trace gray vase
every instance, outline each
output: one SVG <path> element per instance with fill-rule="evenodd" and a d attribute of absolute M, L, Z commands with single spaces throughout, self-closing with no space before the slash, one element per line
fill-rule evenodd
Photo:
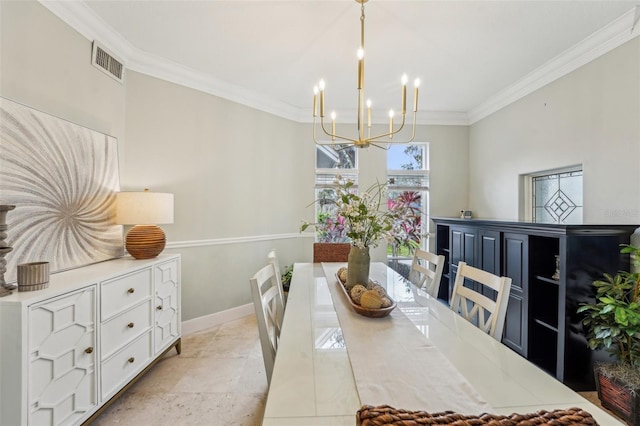
<path fill-rule="evenodd" d="M 0 205 L 0 297 L 2 297 L 11 294 L 11 289 L 16 289 L 15 285 L 7 284 L 4 278 L 4 274 L 6 271 L 6 260 L 4 257 L 14 249 L 8 246 L 5 240 L 7 236 L 7 231 L 8 227 L 6 223 L 6 219 L 7 213 L 15 208 L 15 205 Z"/>
<path fill-rule="evenodd" d="M 370 264 L 370 260 L 369 247 L 361 248 L 352 245 L 348 257 L 348 267 L 346 288 L 349 292 L 356 284 L 361 284 L 365 286 L 368 284 Z"/>

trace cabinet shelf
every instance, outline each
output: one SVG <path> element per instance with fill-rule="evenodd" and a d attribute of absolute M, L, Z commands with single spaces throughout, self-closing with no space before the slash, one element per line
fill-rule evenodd
<path fill-rule="evenodd" d="M 536 318 L 534 319 L 535 323 L 536 323 L 546 328 L 547 329 L 557 333 L 559 331 L 558 330 L 557 326 L 554 326 L 541 319 Z"/>
<path fill-rule="evenodd" d="M 538 275 L 536 275 L 535 278 L 539 281 L 547 283 L 554 285 L 559 286 L 559 281 L 553 280 L 553 279 Z"/>

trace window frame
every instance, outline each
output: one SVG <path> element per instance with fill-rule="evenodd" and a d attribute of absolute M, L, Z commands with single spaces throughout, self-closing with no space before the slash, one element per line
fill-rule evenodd
<path fill-rule="evenodd" d="M 521 217 L 525 220 L 534 223 L 534 216 L 535 203 L 534 178 L 546 176 L 557 175 L 566 173 L 581 172 L 584 178 L 584 169 L 582 164 L 576 164 L 574 165 L 541 171 L 540 171 L 522 175 L 522 183 L 521 188 L 522 192 L 521 203 Z M 581 207 L 584 209 L 584 201 Z M 550 223 L 548 222 L 538 222 L 541 223 Z"/>
<path fill-rule="evenodd" d="M 421 146 L 423 159 L 421 169 L 391 169 L 387 168 L 387 174 L 388 192 L 394 192 L 415 191 L 420 192 L 421 198 L 421 233 L 420 249 L 428 249 L 431 236 L 429 224 L 429 220 L 430 216 L 429 211 L 430 173 L 430 163 L 429 142 L 412 142 L 410 143 L 394 145 L 403 147 L 414 146 Z M 418 187 L 405 185 L 401 186 L 390 186 L 389 179 L 396 176 L 418 176 L 426 178 L 426 185 L 422 185 Z M 395 256 L 391 254 L 387 256 L 388 261 L 407 260 L 412 258 L 407 256 Z"/>
<path fill-rule="evenodd" d="M 357 193 L 359 169 L 358 171 L 359 151 L 355 146 L 351 145 L 347 149 L 354 149 L 354 168 L 341 168 L 337 167 L 333 168 L 318 168 L 318 158 L 319 150 L 324 150 L 326 145 L 316 145 L 315 155 L 314 195 L 315 200 L 319 199 L 318 195 L 321 190 L 328 189 L 332 189 L 334 186 L 333 182 L 339 175 L 346 179 L 350 179 L 354 181 L 353 188 Z M 318 221 L 321 206 L 319 202 L 314 202 L 314 223 Z M 326 183 L 318 183 L 318 177 L 322 175 L 329 176 L 333 176 L 333 179 L 329 179 Z M 319 243 L 319 233 L 317 230 L 314 235 L 314 241 Z M 345 144 L 335 144 L 338 145 L 347 145 Z"/>

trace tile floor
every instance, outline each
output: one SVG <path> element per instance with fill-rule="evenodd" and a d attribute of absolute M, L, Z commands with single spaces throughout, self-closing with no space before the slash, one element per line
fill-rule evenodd
<path fill-rule="evenodd" d="M 179 357 L 174 348 L 145 375 L 93 422 L 94 426 L 113 425 L 171 425 L 260 426 L 262 419 L 268 389 L 258 335 L 256 318 L 252 315 L 183 337 L 182 342 L 182 353 Z"/>
<path fill-rule="evenodd" d="M 255 316 L 251 315 L 196 333 L 184 336 L 182 340 L 182 353 L 179 357 L 173 349 L 145 375 L 94 421 L 93 426 L 120 425 L 169 425 L 174 426 L 201 425 L 224 426 L 260 426 L 264 410 L 268 388 L 264 369 Z M 596 392 L 582 392 L 583 396 L 599 406 Z"/>

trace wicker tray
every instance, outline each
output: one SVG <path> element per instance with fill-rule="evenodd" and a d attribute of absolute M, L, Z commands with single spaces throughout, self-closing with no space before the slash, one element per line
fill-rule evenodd
<path fill-rule="evenodd" d="M 389 307 L 385 308 L 373 309 L 365 308 L 353 302 L 341 280 L 336 273 L 337 286 L 339 287 L 354 310 L 357 313 L 364 316 L 374 318 L 379 318 L 387 316 L 394 310 L 397 305 L 395 301 L 389 297 L 392 303 Z"/>
<path fill-rule="evenodd" d="M 463 426 L 480 425 L 503 426 L 531 426 L 535 425 L 574 426 L 597 426 L 598 424 L 591 414 L 579 408 L 559 409 L 551 411 L 542 410 L 535 413 L 503 415 L 485 414 L 468 416 L 450 411 L 433 413 L 396 409 L 390 406 L 384 405 L 374 407 L 365 405 L 356 413 L 356 426 L 407 426 L 430 425 L 450 425 Z"/>

